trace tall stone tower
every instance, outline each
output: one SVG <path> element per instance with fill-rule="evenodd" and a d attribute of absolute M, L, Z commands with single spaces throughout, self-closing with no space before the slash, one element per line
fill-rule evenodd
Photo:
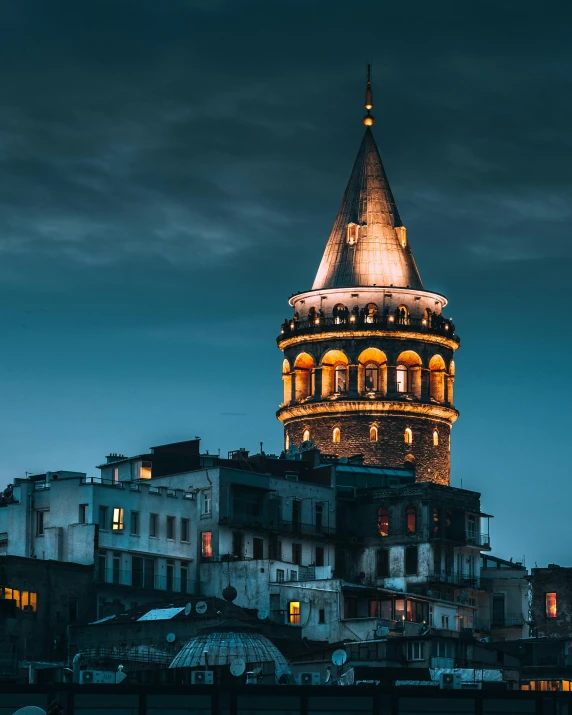
<path fill-rule="evenodd" d="M 460 346 L 452 321 L 442 315 L 447 302 L 444 296 L 425 290 L 372 133 L 372 94 L 368 67 L 366 98 L 365 133 L 312 289 L 289 298 L 294 316 L 284 322 L 277 344 L 284 354 L 283 367 L 284 398 L 277 415 L 285 429 L 285 448 L 311 441 L 324 453 L 345 457 L 362 454 L 365 463 L 399 467 L 409 462 L 415 466 L 417 480 L 450 484 L 450 430 L 459 413 L 453 408 L 454 352 Z"/>

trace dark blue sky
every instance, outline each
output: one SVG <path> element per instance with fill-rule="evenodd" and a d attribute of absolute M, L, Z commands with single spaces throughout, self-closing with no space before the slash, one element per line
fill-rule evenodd
<path fill-rule="evenodd" d="M 463 344 L 457 356 L 456 404 L 462 413 L 452 435 L 453 485 L 482 491 L 484 509 L 496 515 L 492 527 L 494 554 L 534 562 L 570 564 L 570 382 L 567 358 L 572 348 L 568 296 L 571 269 L 572 167 L 572 52 L 569 41 L 570 9 L 528 2 L 426 3 L 289 2 L 284 4 L 230 0 L 77 3 L 21 1 L 4 6 L 0 23 L 0 319 L 2 331 L 0 409 L 0 483 L 34 471 L 71 468 L 92 473 L 107 452 L 138 453 L 155 444 L 201 435 L 204 449 L 281 450 L 281 428 L 273 415 L 281 398 L 280 355 L 274 343 L 291 293 L 311 286 L 361 139 L 364 65 L 368 59 L 374 66 L 375 135 L 426 288 L 446 294 Z"/>

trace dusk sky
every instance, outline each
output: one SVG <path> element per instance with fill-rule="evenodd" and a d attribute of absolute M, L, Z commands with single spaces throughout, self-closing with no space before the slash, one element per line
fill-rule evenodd
<path fill-rule="evenodd" d="M 373 63 L 375 136 L 426 289 L 445 294 L 462 343 L 456 358 L 455 404 L 462 414 L 452 431 L 452 485 L 481 491 L 483 509 L 495 515 L 491 525 L 493 555 L 534 563 L 571 565 L 571 384 L 567 361 L 572 347 L 569 291 L 572 268 L 572 55 L 570 6 L 525 2 L 248 2 L 244 0 L 96 1 L 4 2 L 0 24 L 0 323 L 2 330 L 0 412 L 0 484 L 36 471 L 67 469 L 95 474 L 106 453 L 138 454 L 157 444 L 200 436 L 203 449 L 223 453 L 238 447 L 280 453 L 283 431 L 274 414 L 282 398 L 281 355 L 275 342 L 291 293 L 311 287 L 361 140 L 365 63 Z"/>

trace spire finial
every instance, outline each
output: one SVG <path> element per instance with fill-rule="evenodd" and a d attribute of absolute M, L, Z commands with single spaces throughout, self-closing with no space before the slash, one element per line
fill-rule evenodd
<path fill-rule="evenodd" d="M 366 83 L 365 108 L 367 111 L 367 113 L 363 120 L 364 125 L 367 127 L 371 127 L 374 123 L 374 118 L 370 113 L 373 106 L 372 98 L 371 77 L 371 64 L 367 64 L 366 75 Z"/>

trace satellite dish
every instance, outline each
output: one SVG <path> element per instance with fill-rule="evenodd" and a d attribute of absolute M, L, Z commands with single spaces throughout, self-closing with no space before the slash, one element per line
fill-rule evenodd
<path fill-rule="evenodd" d="M 168 643 L 173 643 L 176 639 L 176 638 L 175 634 L 171 632 L 167 634 L 166 639 Z"/>
<path fill-rule="evenodd" d="M 204 601 L 200 601 L 196 603 L 195 608 L 196 612 L 199 614 L 204 614 L 207 610 L 208 607 L 206 602 Z"/>
<path fill-rule="evenodd" d="M 343 666 L 347 660 L 347 654 L 345 650 L 341 649 L 336 649 L 332 655 L 332 663 L 337 666 Z"/>
<path fill-rule="evenodd" d="M 191 612 L 192 608 L 192 604 L 191 603 L 187 603 L 184 610 L 184 614 L 185 616 L 189 616 Z"/>
<path fill-rule="evenodd" d="M 259 620 L 265 620 L 269 617 L 269 613 L 267 609 L 259 609 L 258 612 L 257 616 Z"/>
<path fill-rule="evenodd" d="M 24 706 L 16 711 L 13 715 L 46 715 L 46 711 L 38 706 Z"/>
<path fill-rule="evenodd" d="M 385 626 L 379 626 L 376 630 L 376 636 L 381 638 L 386 637 L 389 633 L 389 628 Z"/>
<path fill-rule="evenodd" d="M 245 661 L 241 658 L 237 658 L 230 663 L 230 671 L 233 676 L 238 677 L 242 675 L 245 671 L 246 665 Z"/>

